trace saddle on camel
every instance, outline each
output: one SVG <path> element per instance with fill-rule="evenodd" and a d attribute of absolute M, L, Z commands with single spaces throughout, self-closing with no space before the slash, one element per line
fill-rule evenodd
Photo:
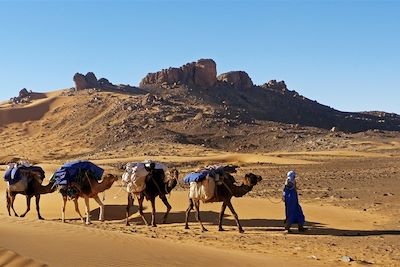
<path fill-rule="evenodd" d="M 78 203 L 78 198 L 81 197 L 85 199 L 86 213 L 86 224 L 91 224 L 90 217 L 89 198 L 92 198 L 99 204 L 100 208 L 99 220 L 104 222 L 104 205 L 100 199 L 98 194 L 110 188 L 112 185 L 118 178 L 111 174 L 105 175 L 103 179 L 104 170 L 91 162 L 87 161 L 74 161 L 65 164 L 56 171 L 51 179 L 57 187 L 63 198 L 62 221 L 65 222 L 65 208 L 67 200 L 73 200 L 75 205 L 75 209 L 83 222 L 84 220 L 79 210 Z"/>

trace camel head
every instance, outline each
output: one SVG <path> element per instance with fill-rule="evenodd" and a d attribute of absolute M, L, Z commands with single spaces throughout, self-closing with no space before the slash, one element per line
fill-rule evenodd
<path fill-rule="evenodd" d="M 118 180 L 118 176 L 114 175 L 110 173 L 106 174 L 103 178 L 103 180 L 111 183 L 112 184 L 116 181 Z"/>
<path fill-rule="evenodd" d="M 176 168 L 172 168 L 174 169 L 169 170 L 169 179 L 167 180 L 174 179 L 178 180 L 179 176 L 179 172 Z"/>
<path fill-rule="evenodd" d="M 260 175 L 256 175 L 252 173 L 247 173 L 244 178 L 243 180 L 243 184 L 251 187 L 255 185 L 262 180 L 262 177 Z"/>
<path fill-rule="evenodd" d="M 165 181 L 166 191 L 169 192 L 177 185 L 179 176 L 179 171 L 175 168 L 174 168 L 169 171 L 169 175 L 167 176 Z"/>

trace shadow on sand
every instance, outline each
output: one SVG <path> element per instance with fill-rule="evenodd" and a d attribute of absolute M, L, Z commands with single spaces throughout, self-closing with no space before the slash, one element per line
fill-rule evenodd
<path fill-rule="evenodd" d="M 350 236 L 370 236 L 393 235 L 400 235 L 400 230 L 351 230 L 339 229 L 327 227 L 323 224 L 316 222 L 307 222 L 306 226 L 309 230 L 305 232 L 297 232 L 297 225 L 292 225 L 293 234 L 310 235 Z M 247 232 L 258 231 L 275 232 L 282 232 L 284 225 L 283 220 L 271 219 L 240 219 L 240 213 L 239 218 L 242 225 Z M 125 219 L 126 205 L 105 205 L 105 220 L 120 220 Z M 217 226 L 218 224 L 219 213 L 212 211 L 201 211 L 200 214 L 203 223 Z M 167 224 L 182 224 L 182 228 L 185 221 L 185 214 L 184 210 L 179 212 L 172 212 L 169 214 Z M 139 224 L 137 225 L 144 224 L 138 213 L 138 206 L 132 206 L 130 212 L 130 216 L 136 214 L 129 221 Z M 231 215 L 224 215 L 223 226 L 236 226 L 236 222 Z M 190 226 L 194 226 L 199 223 L 195 220 L 195 212 L 191 211 L 189 218 L 189 222 Z M 156 222 L 161 223 L 164 211 L 156 212 Z M 91 215 L 94 220 L 98 218 L 99 212 L 99 208 L 91 211 Z M 151 209 L 145 209 L 145 215 L 150 221 Z"/>

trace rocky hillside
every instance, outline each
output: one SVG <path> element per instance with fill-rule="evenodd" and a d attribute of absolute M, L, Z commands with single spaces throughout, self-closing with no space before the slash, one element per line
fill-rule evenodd
<path fill-rule="evenodd" d="M 9 140 L 3 148 L 3 155 L 41 157 L 53 159 L 71 157 L 106 157 L 110 151 L 123 156 L 160 154 L 167 155 L 175 153 L 179 146 L 190 146 L 193 151 L 210 149 L 240 152 L 267 152 L 279 150 L 292 151 L 345 149 L 353 140 L 351 132 L 373 129 L 362 134 L 368 138 L 377 134 L 391 139 L 398 135 L 400 120 L 399 115 L 380 112 L 349 113 L 338 111 L 301 96 L 297 92 L 289 90 L 284 82 L 272 80 L 260 86 L 254 85 L 248 74 L 242 71 L 233 71 L 216 76 L 216 63 L 208 58 L 176 68 L 172 68 L 149 74 L 142 80 L 139 87 L 124 85 L 115 85 L 104 78 L 98 79 L 92 72 L 85 75 L 77 73 L 74 77 L 75 88 L 43 94 L 21 91 L 20 96 L 9 103 L 0 105 L 0 138 Z M 389 129 L 393 132 L 381 132 Z M 28 152 L 26 146 L 31 148 Z"/>
<path fill-rule="evenodd" d="M 224 116 L 230 119 L 234 118 L 248 122 L 256 120 L 265 121 L 271 121 L 310 126 L 327 129 L 334 128 L 349 132 L 355 132 L 376 129 L 396 131 L 400 130 L 400 115 L 374 112 L 366 113 L 342 112 L 309 99 L 294 91 L 288 89 L 284 81 L 271 80 L 260 86 L 254 85 L 248 74 L 243 71 L 233 71 L 216 76 L 216 63 L 210 59 L 202 59 L 196 62 L 186 64 L 179 68 L 173 68 L 165 69 L 155 73 L 150 73 L 140 82 L 140 87 L 160 94 L 167 93 L 191 99 L 198 104 L 209 104 L 222 107 L 225 111 Z"/>

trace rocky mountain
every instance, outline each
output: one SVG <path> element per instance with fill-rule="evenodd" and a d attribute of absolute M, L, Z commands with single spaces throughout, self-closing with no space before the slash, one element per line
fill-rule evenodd
<path fill-rule="evenodd" d="M 232 71 L 216 76 L 216 63 L 211 59 L 201 59 L 196 62 L 189 63 L 178 68 L 169 68 L 154 73 L 150 73 L 140 82 L 140 87 L 157 94 L 174 94 L 178 97 L 193 98 L 194 105 L 211 104 L 222 107 L 227 112 L 223 115 L 230 119 L 235 118 L 244 121 L 252 121 L 256 120 L 271 121 L 310 126 L 327 129 L 335 128 L 344 131 L 355 132 L 376 129 L 396 131 L 400 130 L 400 119 L 398 115 L 377 113 L 353 112 L 342 112 L 309 99 L 288 88 L 284 81 L 271 80 L 260 86 L 254 85 L 248 74 L 243 71 Z"/>
<path fill-rule="evenodd" d="M 173 155 L 182 145 L 194 151 L 233 151 L 238 152 L 305 151 L 344 149 L 353 145 L 353 132 L 366 131 L 357 134 L 365 135 L 365 139 L 377 135 L 381 138 L 398 138 L 400 121 L 399 115 L 380 112 L 358 113 L 341 112 L 313 101 L 288 88 L 284 81 L 271 80 L 260 86 L 254 85 L 248 74 L 242 71 L 232 71 L 217 76 L 215 61 L 206 59 L 191 63 L 178 68 L 172 68 L 149 74 L 143 79 L 139 87 L 113 84 L 104 78 L 98 79 L 94 73 L 74 75 L 75 88 L 41 94 L 22 91 L 19 97 L 30 98 L 28 102 L 21 101 L 0 105 L 0 138 L 10 140 L 9 145 L 3 148 L 5 155 L 19 155 L 31 158 L 47 158 L 51 159 L 105 157 L 110 153 L 115 153 L 122 157 L 137 155 L 145 157 L 158 154 Z M 52 149 L 48 149 L 47 143 L 57 143 Z M 33 149 L 26 151 L 26 144 Z M 395 132 L 380 131 L 390 130 Z"/>

